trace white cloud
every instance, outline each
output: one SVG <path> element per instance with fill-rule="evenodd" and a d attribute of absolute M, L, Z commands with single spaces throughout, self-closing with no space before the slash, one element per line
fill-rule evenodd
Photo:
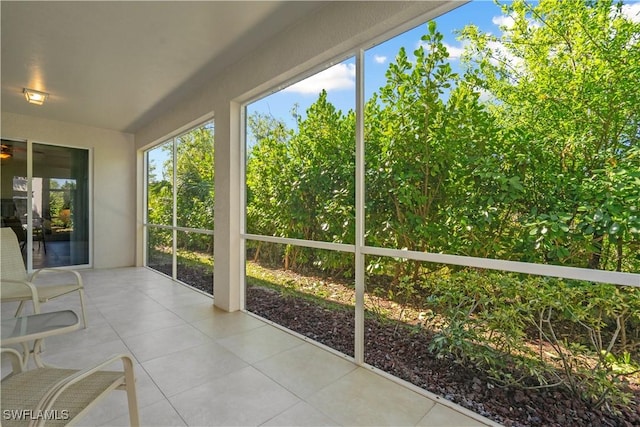
<path fill-rule="evenodd" d="M 284 92 L 291 92 L 301 94 L 311 94 L 316 95 L 324 89 L 328 92 L 332 90 L 340 90 L 351 89 L 355 87 L 355 80 L 356 70 L 354 64 L 345 64 L 341 63 L 333 66 L 284 89 Z"/>
<path fill-rule="evenodd" d="M 499 15 L 501 16 L 494 16 L 492 19 L 492 23 L 496 25 L 501 28 L 503 27 L 506 29 L 511 29 L 513 26 L 515 22 L 514 18 L 511 16 Z"/>
<path fill-rule="evenodd" d="M 640 23 L 640 3 L 634 3 L 630 4 L 626 4 L 622 6 L 622 15 L 632 22 L 636 23 Z"/>
<path fill-rule="evenodd" d="M 449 58 L 455 60 L 460 58 L 464 51 L 464 48 L 462 47 L 455 46 L 444 43 L 444 45 L 446 48 L 449 54 Z"/>
<path fill-rule="evenodd" d="M 516 69 L 520 68 L 523 64 L 522 58 L 517 57 L 509 51 L 505 45 L 500 41 L 488 41 L 487 47 L 493 51 L 494 57 L 491 61 L 493 64 L 497 64 L 499 62 L 504 62 L 508 64 L 512 67 Z"/>
<path fill-rule="evenodd" d="M 377 55 L 374 55 L 374 61 L 379 64 L 383 64 L 386 62 L 387 58 L 386 56 L 379 55 L 375 54 Z"/>
<path fill-rule="evenodd" d="M 443 43 L 449 54 L 449 60 L 459 60 L 462 55 L 464 51 L 464 46 L 455 46 L 447 43 Z M 427 52 L 429 47 L 427 43 L 421 41 L 418 44 L 418 48 L 423 47 Z"/>
<path fill-rule="evenodd" d="M 492 93 L 484 89 L 476 88 L 476 89 L 479 93 L 479 101 L 482 102 L 489 102 L 495 100 L 495 98 Z"/>
<path fill-rule="evenodd" d="M 500 28 L 501 31 L 508 33 L 514 28 L 516 15 L 512 14 L 513 15 L 500 15 L 492 17 L 492 23 Z M 531 18 L 527 18 L 527 20 L 529 27 L 539 28 L 542 25 Z"/>

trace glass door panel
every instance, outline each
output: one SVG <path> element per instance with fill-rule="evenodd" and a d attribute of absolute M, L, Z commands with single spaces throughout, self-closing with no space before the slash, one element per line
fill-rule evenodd
<path fill-rule="evenodd" d="M 32 211 L 33 256 L 33 268 L 89 264 L 89 155 L 87 150 L 33 143 Z"/>

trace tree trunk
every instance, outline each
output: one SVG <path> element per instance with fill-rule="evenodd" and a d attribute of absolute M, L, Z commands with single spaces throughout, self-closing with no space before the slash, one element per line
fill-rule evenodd
<path fill-rule="evenodd" d="M 601 257 L 602 251 L 602 246 L 603 234 L 594 234 L 592 241 L 592 244 L 595 249 L 591 254 L 588 264 L 588 268 L 594 269 L 598 269 L 600 264 Z"/>

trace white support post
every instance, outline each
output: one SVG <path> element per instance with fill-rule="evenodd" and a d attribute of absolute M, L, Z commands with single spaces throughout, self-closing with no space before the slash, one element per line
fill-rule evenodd
<path fill-rule="evenodd" d="M 172 171 L 173 175 L 172 184 L 172 228 L 171 232 L 172 238 L 172 271 L 171 275 L 173 280 L 177 280 L 177 271 L 178 267 L 177 260 L 177 229 L 176 231 L 177 223 L 177 179 L 178 173 L 177 162 L 178 158 L 177 153 L 177 138 L 175 137 L 171 139 L 172 145 Z"/>
<path fill-rule="evenodd" d="M 214 229 L 214 305 L 226 311 L 236 311 L 240 309 L 241 295 L 242 272 L 240 268 L 241 262 L 240 226 L 241 222 L 241 151 L 240 130 L 241 122 L 240 105 L 234 102 L 218 106 L 215 110 L 215 193 L 216 195 Z"/>
<path fill-rule="evenodd" d="M 356 56 L 356 115 L 355 144 L 356 150 L 355 157 L 356 161 L 355 186 L 355 256 L 355 286 L 356 292 L 355 315 L 355 352 L 354 356 L 356 364 L 364 364 L 364 333 L 364 304 L 365 282 L 365 256 L 362 251 L 365 244 L 364 237 L 364 217 L 365 184 L 364 180 L 365 172 L 364 155 L 365 151 L 364 142 L 364 52 L 361 48 Z"/>

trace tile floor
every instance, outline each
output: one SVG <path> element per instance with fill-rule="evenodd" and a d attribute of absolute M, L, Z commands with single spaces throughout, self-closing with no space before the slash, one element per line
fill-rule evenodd
<path fill-rule="evenodd" d="M 211 298 L 145 268 L 125 268 L 121 269 L 83 271 L 88 305 L 88 328 L 46 340 L 43 357 L 46 362 L 62 367 L 86 367 L 116 353 L 131 353 L 135 359 L 141 424 L 149 426 L 324 426 L 334 425 L 357 426 L 482 426 L 496 424 L 463 408 L 381 375 L 366 367 L 358 367 L 347 358 L 333 353 L 243 312 L 227 313 L 213 307 Z M 80 421 L 81 426 L 128 426 L 125 392 L 113 392 Z M 77 293 L 43 304 L 42 311 L 71 308 L 79 312 Z M 13 315 L 11 304 L 3 304 L 2 317 Z M 2 371 L 6 373 L 9 365 L 2 363 Z"/>

